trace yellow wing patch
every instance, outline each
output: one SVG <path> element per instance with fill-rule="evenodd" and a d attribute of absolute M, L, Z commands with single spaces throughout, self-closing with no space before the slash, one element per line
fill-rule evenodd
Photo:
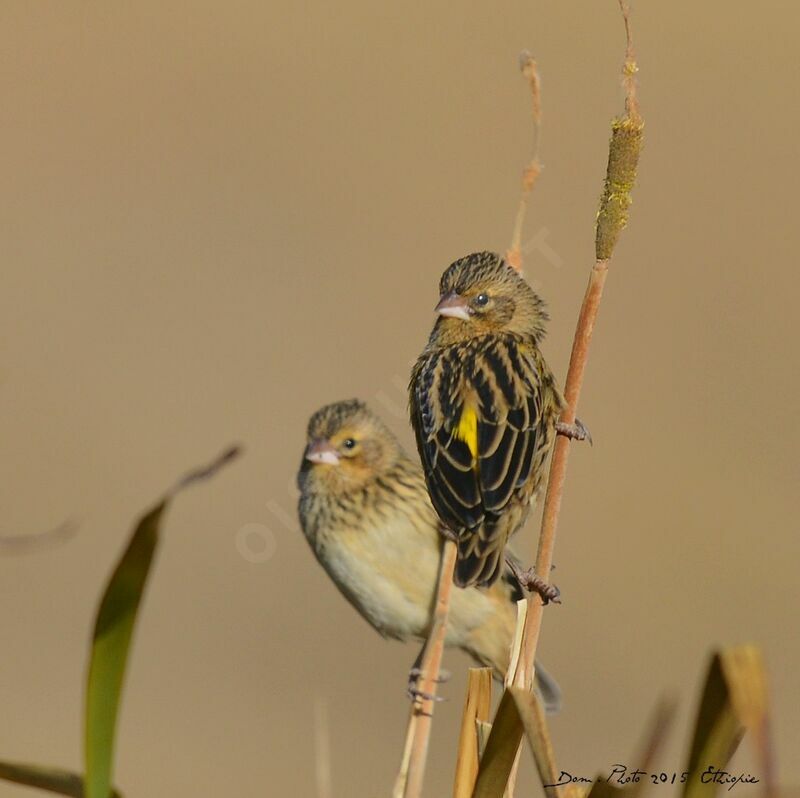
<path fill-rule="evenodd" d="M 477 426 L 477 413 L 474 409 L 465 405 L 455 432 L 455 437 L 466 444 L 474 460 L 477 460 L 478 449 Z"/>

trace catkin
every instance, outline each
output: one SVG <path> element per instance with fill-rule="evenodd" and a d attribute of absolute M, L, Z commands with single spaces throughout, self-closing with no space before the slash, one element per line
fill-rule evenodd
<path fill-rule="evenodd" d="M 620 233 L 627 223 L 628 212 L 631 202 L 631 192 L 635 181 L 636 173 L 643 137 L 643 123 L 638 115 L 628 115 L 615 119 L 612 126 L 607 172 L 596 223 L 596 260 L 608 260 L 611 256 Z"/>

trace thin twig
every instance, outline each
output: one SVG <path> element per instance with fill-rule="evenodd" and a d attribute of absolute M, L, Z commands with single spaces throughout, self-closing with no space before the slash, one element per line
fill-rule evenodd
<path fill-rule="evenodd" d="M 559 421 L 569 424 L 574 423 L 588 358 L 588 353 L 611 257 L 619 235 L 626 223 L 631 191 L 635 178 L 642 138 L 643 125 L 636 95 L 635 75 L 637 68 L 634 58 L 628 7 L 623 0 L 619 0 L 626 31 L 626 53 L 623 71 L 623 84 L 626 93 L 625 114 L 613 123 L 606 180 L 598 214 L 596 234 L 596 261 L 592 269 L 577 324 L 564 391 L 566 406 Z M 570 448 L 570 438 L 558 435 L 554 447 L 544 505 L 535 569 L 538 577 L 549 580 L 552 565 L 556 531 L 559 517 Z M 535 675 L 535 659 L 543 615 L 543 605 L 539 597 L 531 596 L 528 600 L 528 610 L 525 616 L 520 648 L 513 673 L 509 672 L 507 681 L 528 691 L 533 687 Z M 507 795 L 512 795 L 517 766 L 511 770 Z"/>
<path fill-rule="evenodd" d="M 560 420 L 567 423 L 575 423 L 576 409 L 588 357 L 588 352 L 608 267 L 607 261 L 598 261 L 592 269 L 588 286 L 580 313 L 572 350 L 565 388 L 566 407 Z M 545 580 L 549 579 L 552 565 L 555 536 L 561 504 L 571 440 L 565 436 L 558 436 L 555 443 L 545 499 L 536 563 L 536 574 Z M 544 606 L 539 596 L 530 596 L 518 667 L 513 679 L 514 685 L 530 688 L 534 677 L 534 661 Z"/>
<path fill-rule="evenodd" d="M 541 81 L 536 62 L 530 52 L 526 50 L 520 54 L 519 63 L 523 76 L 529 81 L 533 127 L 531 157 L 523 172 L 521 196 L 514 224 L 511 244 L 506 253 L 506 261 L 518 271 L 522 272 L 522 261 L 521 242 L 524 223 L 530 195 L 542 169 L 539 154 L 541 127 Z M 519 613 L 515 640 L 512 649 L 512 659 L 505 682 L 508 687 L 512 675 L 516 672 L 517 659 L 523 626 L 524 615 Z M 505 798 L 512 797 L 515 788 L 521 750 L 519 749 L 507 783 Z"/>
<path fill-rule="evenodd" d="M 618 236 L 625 224 L 641 145 L 643 125 L 636 97 L 634 76 L 636 72 L 627 5 L 619 0 L 626 31 L 626 57 L 623 69 L 623 82 L 626 92 L 626 113 L 613 122 L 607 174 L 599 211 L 596 236 L 596 262 L 592 269 L 577 324 L 564 391 L 566 406 L 560 420 L 569 424 L 574 423 L 588 357 L 589 348 L 612 252 Z M 556 533 L 570 448 L 570 438 L 558 435 L 554 448 L 544 505 L 535 572 L 544 579 L 549 579 Z M 534 662 L 544 607 L 538 597 L 532 596 L 529 603 L 518 666 L 512 684 L 531 688 L 534 677 Z"/>
<path fill-rule="evenodd" d="M 22 554 L 56 545 L 73 537 L 77 529 L 77 524 L 73 521 L 67 521 L 54 528 L 41 532 L 28 534 L 6 535 L 0 535 L 0 554 Z"/>
<path fill-rule="evenodd" d="M 521 270 L 521 238 L 529 197 L 542 169 L 542 165 L 539 160 L 539 144 L 541 125 L 541 83 L 536 62 L 531 54 L 527 51 L 523 51 L 520 55 L 520 68 L 530 87 L 533 124 L 533 132 L 532 155 L 523 173 L 522 180 L 522 191 L 513 229 L 511 246 L 506 253 L 506 260 L 513 267 L 519 271 Z"/>
<path fill-rule="evenodd" d="M 426 763 L 436 692 L 443 652 L 456 558 L 456 544 L 451 540 L 445 539 L 442 547 L 435 605 L 433 610 L 431 627 L 420 664 L 421 675 L 418 685 L 419 692 L 432 698 L 415 700 L 411 707 L 404 748 L 403 759 L 393 792 L 394 798 L 417 798 L 421 795 Z"/>
<path fill-rule="evenodd" d="M 315 770 L 317 793 L 317 798 L 332 798 L 333 794 L 332 783 L 331 764 L 330 726 L 328 714 L 328 704 L 325 698 L 318 696 L 315 702 L 314 709 Z"/>

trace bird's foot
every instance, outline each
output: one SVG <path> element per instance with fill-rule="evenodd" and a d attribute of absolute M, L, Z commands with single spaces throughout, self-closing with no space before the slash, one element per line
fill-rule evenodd
<path fill-rule="evenodd" d="M 525 591 L 538 594 L 542 599 L 543 606 L 551 602 L 561 604 L 560 597 L 561 593 L 558 587 L 547 582 L 542 578 L 536 574 L 534 567 L 523 569 L 514 561 L 507 559 L 507 562 L 521 588 Z"/>
<path fill-rule="evenodd" d="M 543 606 L 551 603 L 561 604 L 561 591 L 557 586 L 549 583 L 534 573 L 534 568 L 530 568 L 525 575 L 526 579 L 522 586 L 530 592 L 538 594 L 542 599 Z"/>
<path fill-rule="evenodd" d="M 409 682 L 417 682 L 423 675 L 423 670 L 417 666 L 413 666 L 409 672 Z M 437 683 L 443 683 L 447 681 L 451 678 L 451 673 L 444 669 L 440 669 L 438 676 L 433 681 Z"/>
<path fill-rule="evenodd" d="M 587 440 L 591 446 L 593 443 L 592 437 L 588 429 L 580 419 L 576 418 L 574 423 L 571 424 L 560 421 L 556 422 L 555 428 L 557 433 L 573 440 L 582 441 Z"/>
<path fill-rule="evenodd" d="M 418 688 L 419 681 L 423 676 L 423 670 L 417 666 L 410 668 L 406 693 L 408 698 L 415 702 L 420 701 L 446 701 L 444 697 L 424 692 Z M 436 678 L 431 681 L 438 683 L 443 683 L 450 679 L 451 675 L 449 672 L 442 670 Z"/>

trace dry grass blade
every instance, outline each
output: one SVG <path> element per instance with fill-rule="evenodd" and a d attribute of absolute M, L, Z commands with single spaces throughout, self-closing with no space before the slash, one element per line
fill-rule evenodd
<path fill-rule="evenodd" d="M 621 798 L 633 794 L 633 787 L 622 787 L 611 783 L 605 779 L 598 778 L 594 783 L 586 795 L 586 798 Z"/>
<path fill-rule="evenodd" d="M 632 760 L 634 768 L 644 773 L 648 773 L 662 748 L 669 730 L 675 718 L 677 705 L 674 699 L 664 698 L 658 705 L 648 732 L 644 737 L 641 751 Z M 619 786 L 606 779 L 597 779 L 588 792 L 588 798 L 637 798 L 653 783 L 644 776 L 626 786 Z M 569 798 L 563 793 L 561 798 Z"/>
<path fill-rule="evenodd" d="M 480 758 L 477 723 L 488 721 L 491 705 L 492 683 L 492 668 L 469 668 L 468 681 L 460 732 L 453 794 L 455 798 L 469 798 L 472 794 Z"/>
<path fill-rule="evenodd" d="M 474 790 L 472 794 L 473 798 L 501 798 L 505 791 L 508 778 L 514 764 L 524 728 L 514 696 L 508 687 L 504 692 L 495 716 L 480 764 L 479 770 Z"/>
<path fill-rule="evenodd" d="M 631 760 L 634 764 L 633 770 L 637 769 L 645 773 L 649 771 L 662 747 L 669 729 L 674 720 L 677 706 L 674 700 L 663 699 L 657 708 L 649 732 L 645 735 L 641 752 Z M 646 776 L 642 776 L 624 787 L 613 783 L 607 778 L 597 778 L 589 790 L 573 783 L 559 788 L 559 798 L 637 798 L 652 784 Z M 556 771 L 553 762 L 545 774 L 551 774 Z M 540 767 L 539 774 L 543 779 L 543 772 Z M 554 783 L 543 781 L 543 785 Z"/>
<path fill-rule="evenodd" d="M 486 746 L 492 727 L 492 723 L 487 721 L 476 721 L 477 744 L 478 750 L 478 759 L 481 760 L 485 752 Z"/>
<path fill-rule="evenodd" d="M 52 529 L 30 534 L 8 535 L 0 536 L 0 553 L 13 555 L 24 554 L 45 549 L 64 542 L 74 536 L 78 525 L 71 521 L 67 521 Z"/>
<path fill-rule="evenodd" d="M 446 538 L 443 542 L 437 586 L 436 600 L 433 612 L 431 627 L 420 663 L 421 673 L 418 688 L 421 693 L 433 697 L 436 693 L 444 646 L 457 552 L 456 544 Z M 393 798 L 417 798 L 421 797 L 435 700 L 431 699 L 415 700 L 411 707 L 401 767 L 393 789 Z"/>
<path fill-rule="evenodd" d="M 689 773 L 683 792 L 684 798 L 707 798 L 714 795 L 722 785 L 715 779 L 701 776 L 711 766 L 722 771 L 733 755 L 746 730 L 751 734 L 760 766 L 765 795 L 770 796 L 777 794 L 774 758 L 771 742 L 769 720 L 769 702 L 765 669 L 760 650 L 755 645 L 744 645 L 723 650 L 713 655 L 698 712 L 694 737 L 686 769 Z"/>
<path fill-rule="evenodd" d="M 631 760 L 638 769 L 646 772 L 650 771 L 658 756 L 661 751 L 677 712 L 677 701 L 672 697 L 664 697 L 657 706 L 652 719 L 649 732 L 645 735 L 641 750 Z M 633 796 L 639 796 L 648 785 L 643 781 L 631 786 L 629 793 Z"/>
<path fill-rule="evenodd" d="M 517 687 L 508 688 L 514 697 L 536 765 L 539 776 L 548 798 L 557 798 L 559 791 L 554 785 L 558 782 L 559 772 L 555 763 L 555 756 L 545 714 L 542 706 L 534 694 Z"/>
<path fill-rule="evenodd" d="M 509 775 L 514 767 L 522 735 L 527 737 L 547 798 L 558 798 L 559 792 L 556 786 L 560 772 L 556 767 L 555 758 L 544 711 L 536 695 L 524 689 L 512 686 L 506 689 L 494 720 L 485 751 L 481 759 L 479 772 L 473 798 L 500 798 L 506 790 Z"/>

